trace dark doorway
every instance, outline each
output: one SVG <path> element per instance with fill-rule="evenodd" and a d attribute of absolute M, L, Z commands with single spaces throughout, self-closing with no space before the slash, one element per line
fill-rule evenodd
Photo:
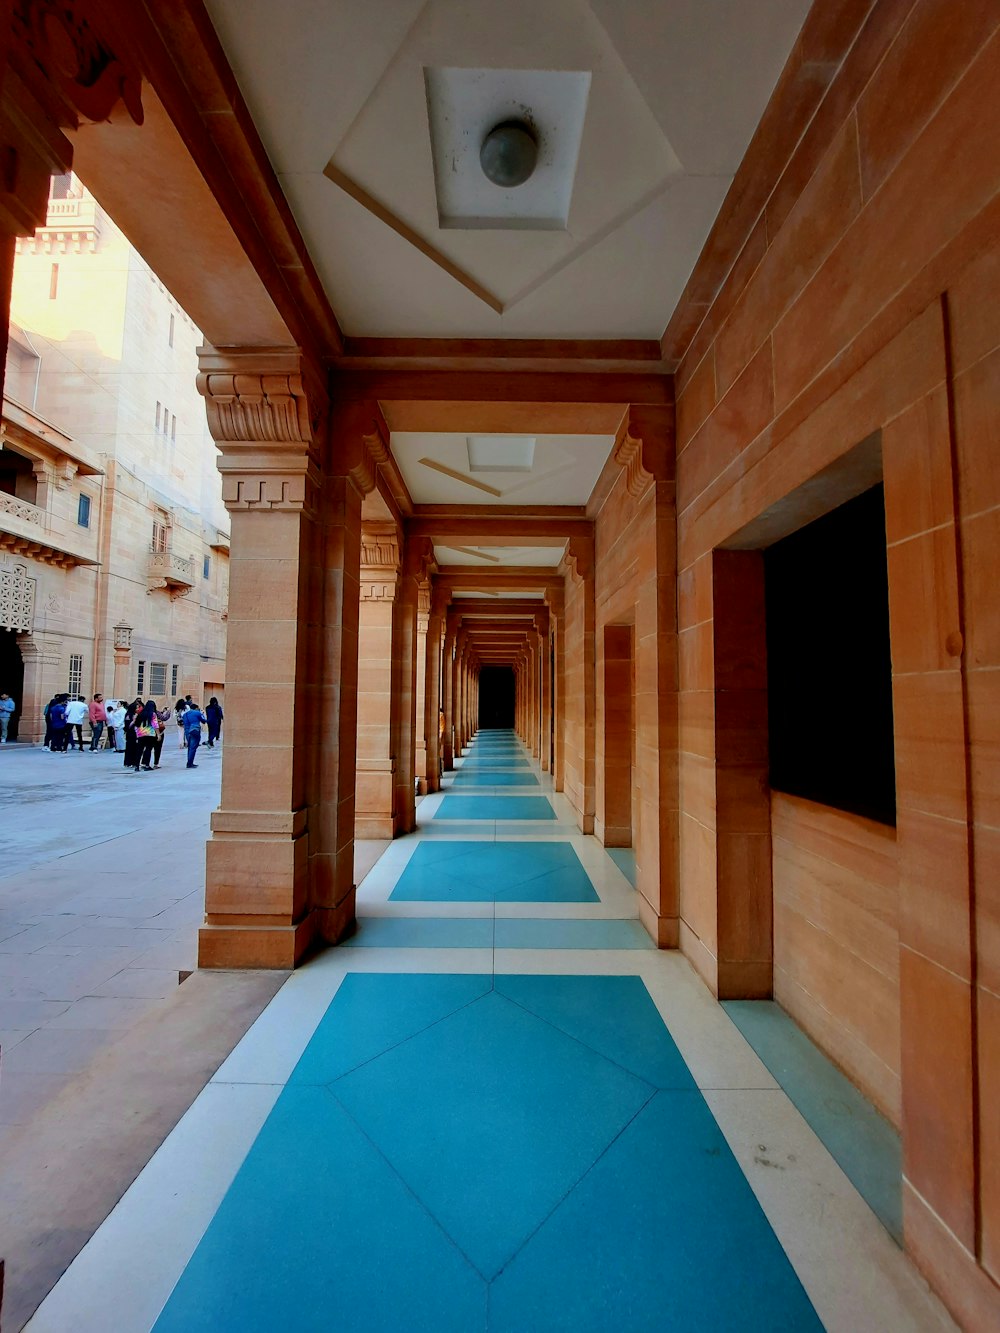
<path fill-rule="evenodd" d="M 772 789 L 861 815 L 888 825 L 895 825 L 895 780 L 886 544 L 883 488 L 878 485 L 768 548 L 763 559 L 765 568 L 770 782 Z"/>
<path fill-rule="evenodd" d="M 515 685 L 513 669 L 509 667 L 482 667 L 479 679 L 479 728 L 513 728 L 515 720 Z"/>
<path fill-rule="evenodd" d="M 15 703 L 16 709 L 11 717 L 8 729 L 8 742 L 17 738 L 23 700 L 24 664 L 20 648 L 17 642 L 15 631 L 6 629 L 0 629 L 0 692 L 8 693 Z"/>

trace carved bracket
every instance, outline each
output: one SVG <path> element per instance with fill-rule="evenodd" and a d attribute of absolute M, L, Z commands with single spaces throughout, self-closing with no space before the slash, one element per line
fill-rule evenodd
<path fill-rule="evenodd" d="M 613 452 L 614 461 L 625 470 L 627 491 L 634 497 L 641 496 L 652 481 L 666 481 L 672 478 L 671 454 L 673 443 L 673 409 L 655 408 L 631 408 L 627 414 Z"/>
<path fill-rule="evenodd" d="M 566 556 L 570 571 L 576 579 L 581 580 L 593 577 L 595 560 L 593 536 L 584 536 L 580 535 L 571 537 L 567 543 Z"/>

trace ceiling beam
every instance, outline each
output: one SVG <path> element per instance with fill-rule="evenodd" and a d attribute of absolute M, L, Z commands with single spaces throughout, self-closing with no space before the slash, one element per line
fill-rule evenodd
<path fill-rule="evenodd" d="M 488 506 L 471 513 L 463 506 L 459 512 L 451 515 L 424 516 L 417 514 L 406 520 L 407 534 L 416 537 L 429 537 L 443 545 L 453 544 L 448 540 L 453 537 L 459 545 L 530 546 L 557 546 L 572 537 L 590 537 L 593 533 L 593 521 L 573 514 L 565 516 L 555 513 L 532 515 L 524 512 L 494 516 Z"/>
<path fill-rule="evenodd" d="M 383 370 L 331 370 L 332 396 L 339 400 L 376 400 L 386 405 L 391 418 L 390 404 L 404 402 L 430 402 L 460 404 L 497 403 L 545 404 L 556 403 L 617 405 L 623 411 L 630 404 L 671 404 L 673 400 L 672 377 L 658 373 L 613 371 L 601 373 L 531 370 L 439 370 L 417 369 Z M 390 421 L 392 429 L 403 428 Z"/>

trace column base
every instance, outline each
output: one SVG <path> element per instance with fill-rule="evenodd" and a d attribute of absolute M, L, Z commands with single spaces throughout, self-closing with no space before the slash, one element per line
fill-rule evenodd
<path fill-rule="evenodd" d="M 358 814 L 355 819 L 354 835 L 356 839 L 383 839 L 392 840 L 397 836 L 398 828 L 398 822 L 396 816 Z"/>
<path fill-rule="evenodd" d="M 272 926 L 205 923 L 199 931 L 198 952 L 198 967 L 205 969 L 271 969 L 292 970 L 309 950 L 317 936 L 317 924 L 313 913 L 298 923 Z"/>
<path fill-rule="evenodd" d="M 641 923 L 656 944 L 658 948 L 677 948 L 679 944 L 679 918 L 659 915 L 649 902 L 639 893 L 638 898 L 639 919 Z"/>

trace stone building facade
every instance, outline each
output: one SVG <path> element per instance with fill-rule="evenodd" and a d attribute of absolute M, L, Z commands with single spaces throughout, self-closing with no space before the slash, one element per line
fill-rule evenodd
<path fill-rule="evenodd" d="M 179 694 L 223 696 L 228 584 L 229 524 L 215 462 L 217 456 L 193 378 L 200 332 L 104 210 L 73 175 L 54 178 L 45 226 L 18 242 L 13 276 L 0 464 L 0 684 L 19 704 L 12 736 L 31 742 L 43 735 L 42 707 L 56 690 L 172 699 Z"/>

